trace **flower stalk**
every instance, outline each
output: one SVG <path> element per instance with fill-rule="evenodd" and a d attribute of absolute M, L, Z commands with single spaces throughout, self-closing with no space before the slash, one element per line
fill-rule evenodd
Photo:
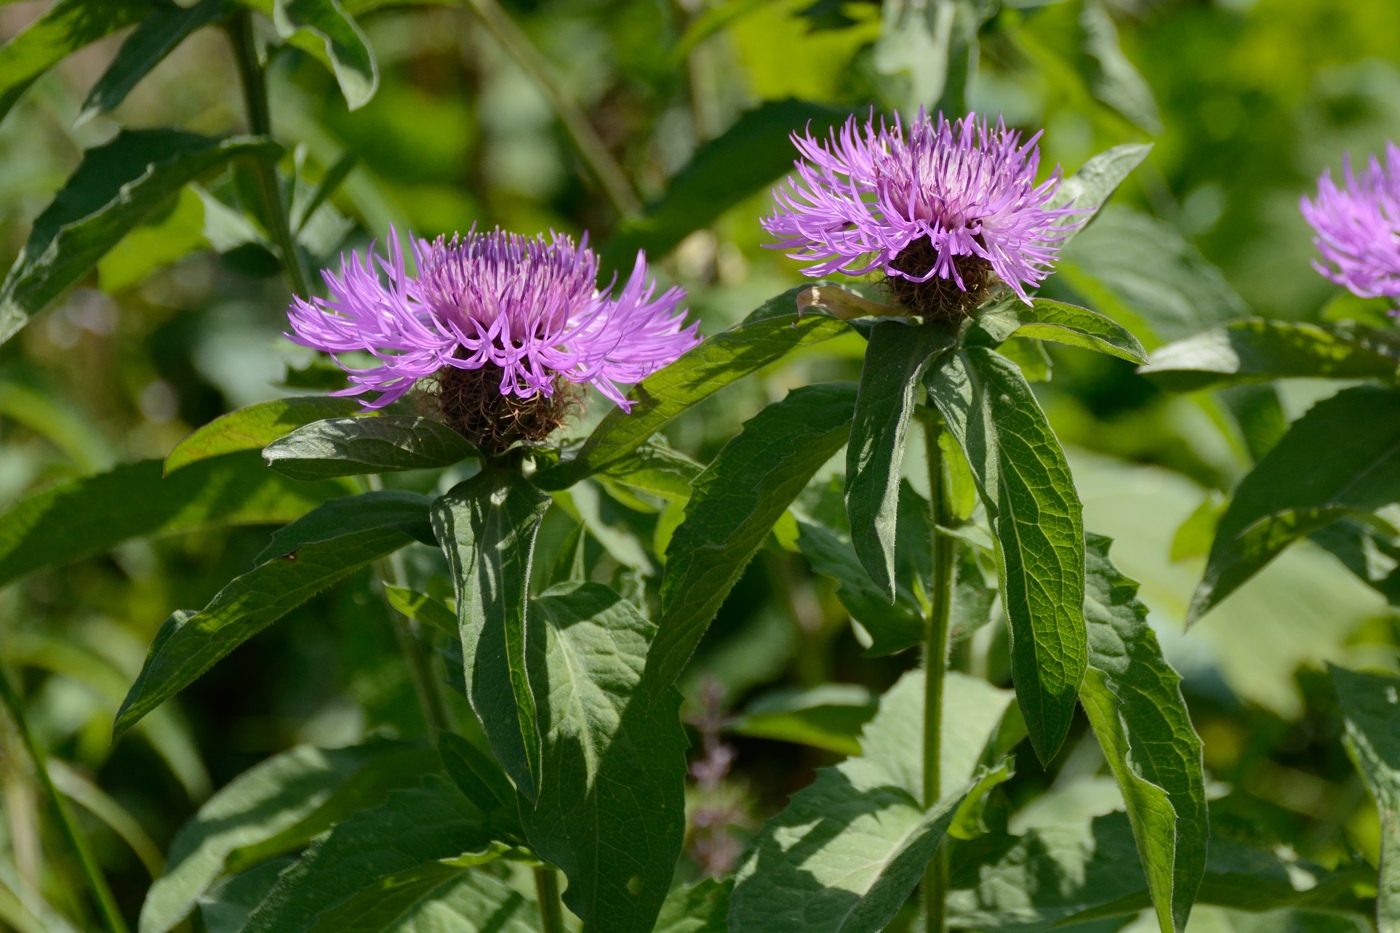
<path fill-rule="evenodd" d="M 925 669 L 923 770 L 923 804 L 926 810 L 936 806 L 941 798 L 941 742 L 944 682 L 947 668 L 949 626 L 954 582 L 954 538 L 944 530 L 955 523 L 945 478 L 946 471 L 939 440 L 944 427 L 941 419 L 933 412 L 924 422 L 932 522 L 932 552 L 931 587 L 926 618 L 924 651 Z M 925 870 L 923 885 L 927 933 L 945 933 L 945 906 L 947 887 L 947 849 L 941 846 Z"/>
<path fill-rule="evenodd" d="M 566 929 L 564 922 L 562 902 L 561 903 L 557 869 L 547 866 L 542 866 L 534 868 L 534 876 L 541 919 L 541 933 L 565 933 Z"/>

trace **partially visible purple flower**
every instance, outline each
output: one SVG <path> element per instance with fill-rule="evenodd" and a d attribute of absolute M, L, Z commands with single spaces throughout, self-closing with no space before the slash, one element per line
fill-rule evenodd
<path fill-rule="evenodd" d="M 1300 205 L 1303 215 L 1316 232 L 1314 243 L 1325 261 L 1312 263 L 1320 274 L 1364 298 L 1387 297 L 1400 299 L 1400 148 L 1388 142 L 1384 167 L 1377 156 L 1372 155 L 1365 170 L 1358 175 L 1353 171 L 1349 156 L 1344 163 L 1345 188 L 1340 188 L 1326 170 L 1319 179 L 1316 200 L 1302 197 Z"/>
<path fill-rule="evenodd" d="M 987 268 L 1027 303 L 1026 288 L 1038 285 L 1046 276 L 1077 210 L 1046 207 L 1060 185 L 1059 171 L 1037 187 L 1039 132 L 1025 142 L 999 119 L 995 127 L 971 114 L 954 124 L 939 115 L 936 123 L 922 110 L 906 130 L 896 115 L 892 128 L 871 116 L 862 129 L 854 117 L 825 141 L 795 134 L 791 137 L 801 155 L 786 183 L 773 191 L 779 206 L 762 223 L 797 260 L 810 263 L 803 271 L 813 277 L 839 272 L 857 275 L 880 269 L 896 287 L 899 279 L 921 284 L 935 278 L 952 281 L 961 292 L 976 291 L 983 284 L 965 279 Z"/>
<path fill-rule="evenodd" d="M 376 410 L 397 401 L 422 380 L 446 370 L 499 370 L 490 388 L 520 399 L 554 395 L 557 378 L 591 384 L 626 411 L 631 409 L 619 384 L 636 383 L 698 343 L 697 324 L 684 325 L 683 289 L 670 288 L 658 296 L 642 253 L 616 297 L 597 288 L 598 260 L 585 239 L 578 245 L 567 235 L 528 237 L 500 231 L 480 233 L 474 229 L 462 237 L 411 240 L 418 275 L 408 273 L 397 233 L 390 229 L 387 255 L 342 256 L 339 274 L 323 272 L 330 298 L 295 299 L 289 311 L 293 342 L 333 354 L 368 351 L 380 362 L 363 370 L 344 365 L 353 385 L 338 395 L 378 394 L 364 406 Z"/>

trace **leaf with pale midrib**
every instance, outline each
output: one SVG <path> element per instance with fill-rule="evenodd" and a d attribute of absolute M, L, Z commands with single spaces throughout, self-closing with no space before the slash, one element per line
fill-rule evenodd
<path fill-rule="evenodd" d="M 305 425 L 274 441 L 263 449 L 263 457 L 273 470 L 297 480 L 312 480 L 369 473 L 381 473 L 446 467 L 477 455 L 476 449 L 464 438 L 441 422 L 429 418 L 404 416 L 360 417 L 351 416 L 324 420 Z"/>
<path fill-rule="evenodd" d="M 1132 333 L 1110 318 L 1097 312 L 1074 305 L 1042 298 L 1035 298 L 1030 308 L 1018 303 L 1010 308 L 1019 323 L 1012 336 L 1059 343 L 1101 353 L 1135 363 L 1144 363 L 1147 358 L 1143 347 Z"/>
<path fill-rule="evenodd" d="M 362 408 L 355 399 L 321 396 L 309 396 L 273 400 L 244 407 L 220 416 L 197 429 L 179 443 L 165 458 L 165 471 L 167 475 L 186 466 L 213 457 L 242 451 L 259 450 L 300 427 L 320 420 L 351 415 Z"/>
<path fill-rule="evenodd" d="M 1071 206 L 1082 212 L 1071 217 L 1068 223 L 1072 225 L 1061 245 L 1067 243 L 1091 222 L 1120 185 L 1134 169 L 1144 161 L 1152 148 L 1152 144 L 1123 144 L 1097 154 L 1084 163 L 1075 174 L 1064 180 L 1046 206 L 1051 208 Z"/>

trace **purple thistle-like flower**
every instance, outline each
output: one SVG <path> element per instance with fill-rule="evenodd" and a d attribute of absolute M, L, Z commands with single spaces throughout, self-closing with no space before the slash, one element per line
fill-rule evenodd
<path fill-rule="evenodd" d="M 1400 298 L 1400 148 L 1388 142 L 1384 166 L 1374 154 L 1361 174 L 1354 173 L 1348 156 L 1344 165 L 1345 188 L 1339 187 L 1326 170 L 1319 179 L 1316 200 L 1302 197 L 1300 205 L 1303 215 L 1316 232 L 1314 243 L 1325 261 L 1313 261 L 1314 268 L 1325 277 L 1364 298 L 1388 297 L 1394 299 Z"/>
<path fill-rule="evenodd" d="M 825 141 L 795 134 L 791 137 L 801 156 L 786 183 L 773 190 L 778 206 L 762 223 L 791 257 L 810 264 L 802 271 L 813 277 L 839 272 L 857 275 L 881 269 L 898 295 L 901 280 L 915 285 L 935 278 L 952 281 L 961 292 L 977 291 L 982 283 L 966 279 L 987 268 L 1027 303 L 1026 288 L 1036 286 L 1047 276 L 1062 241 L 1074 226 L 1075 209 L 1045 207 L 1060 187 L 1059 171 L 1037 187 L 1039 132 L 1025 142 L 999 119 L 995 127 L 971 114 L 954 124 L 939 115 L 936 123 L 922 110 L 906 130 L 895 116 L 893 128 L 871 116 L 862 129 L 854 117 Z"/>
<path fill-rule="evenodd" d="M 479 233 L 474 229 L 462 237 L 411 240 L 418 275 L 407 273 L 397 232 L 389 231 L 387 258 L 373 254 L 342 256 L 339 274 L 323 272 L 330 298 L 295 299 L 289 311 L 293 342 L 333 354 L 367 350 L 379 363 L 363 370 L 344 365 L 353 385 L 337 395 L 379 394 L 364 407 L 378 410 L 398 400 L 425 378 L 456 371 L 494 370 L 490 390 L 522 400 L 554 395 L 558 378 L 578 384 L 589 383 L 625 410 L 631 410 L 619 383 L 636 383 L 698 343 L 697 324 L 684 325 L 684 311 L 675 310 L 686 294 L 674 286 L 658 296 L 642 253 L 617 297 L 597 288 L 598 260 L 585 239 L 578 245 L 567 235 L 528 237 L 500 231 Z"/>

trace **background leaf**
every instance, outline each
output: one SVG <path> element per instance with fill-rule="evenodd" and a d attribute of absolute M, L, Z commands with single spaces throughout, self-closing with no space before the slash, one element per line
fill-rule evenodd
<path fill-rule="evenodd" d="M 308 481 L 333 477 L 447 467 L 478 454 L 476 449 L 464 438 L 441 422 L 429 418 L 401 416 L 364 417 L 351 416 L 324 420 L 305 425 L 274 441 L 263 449 L 263 457 L 271 468 L 294 479 Z"/>

